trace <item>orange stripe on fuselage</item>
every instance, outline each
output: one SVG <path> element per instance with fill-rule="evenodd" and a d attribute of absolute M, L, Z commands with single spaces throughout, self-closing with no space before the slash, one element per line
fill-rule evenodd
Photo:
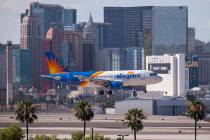
<path fill-rule="evenodd" d="M 99 71 L 95 73 L 90 76 L 90 78 L 95 78 L 101 74 L 105 72 L 102 71 Z"/>
<path fill-rule="evenodd" d="M 126 74 L 131 75 L 135 73 L 132 71 L 130 71 Z"/>
<path fill-rule="evenodd" d="M 89 80 L 85 80 L 80 83 L 80 87 L 85 87 L 89 86 L 90 83 Z M 95 78 L 101 74 L 103 73 L 103 71 L 99 71 L 95 73 L 90 76 L 90 78 Z"/>

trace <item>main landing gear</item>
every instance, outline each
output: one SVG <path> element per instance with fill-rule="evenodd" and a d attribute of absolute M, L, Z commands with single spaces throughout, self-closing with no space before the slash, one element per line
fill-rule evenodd
<path fill-rule="evenodd" d="M 111 90 L 104 92 L 106 91 L 100 90 L 99 93 L 99 95 L 105 95 L 103 94 L 112 95 L 112 91 Z"/>
<path fill-rule="evenodd" d="M 133 97 L 137 97 L 137 93 L 136 90 L 133 90 Z"/>
<path fill-rule="evenodd" d="M 147 93 L 146 86 L 146 85 L 142 88 L 144 88 L 144 93 Z"/>
<path fill-rule="evenodd" d="M 104 91 L 102 90 L 100 90 L 99 93 L 99 95 L 104 95 Z"/>
<path fill-rule="evenodd" d="M 145 88 L 144 93 L 147 93 L 147 90 Z"/>

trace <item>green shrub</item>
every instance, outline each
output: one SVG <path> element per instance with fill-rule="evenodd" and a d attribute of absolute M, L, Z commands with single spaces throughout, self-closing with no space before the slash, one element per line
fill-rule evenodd
<path fill-rule="evenodd" d="M 93 140 L 110 140 L 110 138 L 102 136 L 100 136 L 100 135 L 96 133 L 93 137 Z M 92 134 L 91 136 L 84 138 L 84 140 L 92 140 Z"/>
<path fill-rule="evenodd" d="M 55 135 L 51 136 L 41 135 L 36 135 L 35 138 L 30 139 L 33 140 L 59 140 Z"/>
<path fill-rule="evenodd" d="M 6 128 L 0 130 L 0 140 L 22 140 L 24 136 L 24 135 L 22 130 L 19 126 L 14 125 L 10 126 Z"/>
<path fill-rule="evenodd" d="M 82 140 L 83 136 L 83 132 L 81 131 L 76 131 L 78 132 L 74 132 L 70 135 L 72 135 L 72 140 Z"/>
<path fill-rule="evenodd" d="M 120 137 L 119 137 L 115 140 L 124 140 Z"/>

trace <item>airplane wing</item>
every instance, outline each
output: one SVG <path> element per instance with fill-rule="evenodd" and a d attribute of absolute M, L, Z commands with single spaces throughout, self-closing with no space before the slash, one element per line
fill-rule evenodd
<path fill-rule="evenodd" d="M 98 79 L 94 78 L 89 81 L 92 82 L 97 85 L 108 86 L 110 81 L 111 80 L 102 79 Z"/>
<path fill-rule="evenodd" d="M 83 81 L 88 81 L 92 79 L 90 77 L 86 77 L 82 75 L 72 75 Z"/>
<path fill-rule="evenodd" d="M 56 76 L 44 75 L 39 75 L 43 78 L 59 81 L 58 80 L 62 79 L 61 78 L 60 76 Z"/>

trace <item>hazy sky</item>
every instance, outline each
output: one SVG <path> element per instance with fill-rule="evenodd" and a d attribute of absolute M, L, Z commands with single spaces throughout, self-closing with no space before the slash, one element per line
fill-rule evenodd
<path fill-rule="evenodd" d="M 20 33 L 20 13 L 24 12 L 27 7 L 28 9 L 30 1 L 38 1 L 44 3 L 48 3 L 59 4 L 67 8 L 77 8 L 77 21 L 87 21 L 90 11 L 92 14 L 93 20 L 99 22 L 103 22 L 103 7 L 106 6 L 188 6 L 188 11 L 189 19 L 188 17 L 189 26 L 196 28 L 196 38 L 205 41 L 210 41 L 210 0 L 0 0 L 0 42 L 4 44 L 7 40 L 11 40 L 15 43 L 19 43 Z"/>

